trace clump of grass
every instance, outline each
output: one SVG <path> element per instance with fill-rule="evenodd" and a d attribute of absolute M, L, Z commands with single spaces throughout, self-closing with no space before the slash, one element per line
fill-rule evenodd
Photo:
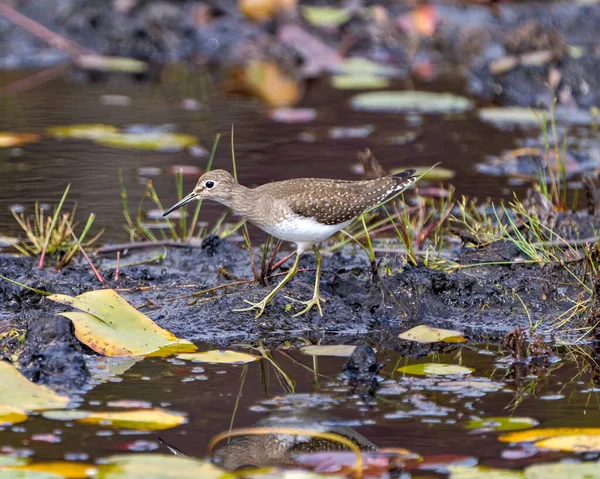
<path fill-rule="evenodd" d="M 63 212 L 62 209 L 70 188 L 69 184 L 65 189 L 59 203 L 54 209 L 52 215 L 47 214 L 37 201 L 35 204 L 33 216 L 29 216 L 24 213 L 17 213 L 13 210 L 13 215 L 17 222 L 24 232 L 25 236 L 15 241 L 9 238 L 5 239 L 20 253 L 27 256 L 39 256 L 38 268 L 43 268 L 46 256 L 57 257 L 56 269 L 61 269 L 71 261 L 80 247 L 87 247 L 94 243 L 101 235 L 102 231 L 87 241 L 85 240 L 93 224 L 95 217 L 94 213 L 90 214 L 82 231 L 78 237 L 73 234 L 77 225 L 75 218 L 77 206 L 75 204 L 70 212 Z"/>

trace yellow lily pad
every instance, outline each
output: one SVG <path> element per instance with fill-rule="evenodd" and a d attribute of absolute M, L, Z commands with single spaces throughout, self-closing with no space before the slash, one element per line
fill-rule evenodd
<path fill-rule="evenodd" d="M 103 464 L 99 466 L 99 479 L 214 479 L 231 477 L 231 473 L 227 473 L 208 462 L 186 457 L 161 454 L 126 454 L 108 457 Z"/>
<path fill-rule="evenodd" d="M 20 146 L 29 143 L 38 141 L 40 139 L 40 135 L 33 133 L 2 132 L 0 132 L 0 148 L 8 148 Z"/>
<path fill-rule="evenodd" d="M 352 345 L 309 345 L 301 348 L 300 351 L 304 354 L 315 356 L 329 356 L 346 357 L 350 357 L 356 348 L 356 346 Z"/>
<path fill-rule="evenodd" d="M 2 469 L 14 471 L 21 474 L 13 476 L 16 479 L 21 477 L 35 479 L 38 477 L 46 477 L 37 475 L 34 473 L 43 474 L 52 474 L 48 477 L 57 477 L 71 479 L 82 479 L 96 476 L 98 471 L 95 465 L 87 463 L 63 461 L 54 461 L 50 462 L 40 462 L 16 466 L 7 467 Z"/>
<path fill-rule="evenodd" d="M 126 148 L 161 151 L 178 151 L 198 144 L 198 140 L 196 136 L 186 134 L 156 131 L 150 132 L 131 133 L 123 132 L 118 132 L 99 136 L 94 139 L 96 143 L 107 146 L 119 148 Z"/>
<path fill-rule="evenodd" d="M 139 410 L 110 412 L 90 412 L 87 416 L 76 421 L 83 424 L 96 424 L 119 428 L 142 430 L 160 430 L 172 428 L 186 423 L 186 416 L 181 414 L 159 409 L 143 409 Z"/>
<path fill-rule="evenodd" d="M 19 409 L 7 406 L 0 404 L 0 426 L 12 425 L 18 423 L 23 422 L 27 420 L 28 416 L 25 412 Z"/>
<path fill-rule="evenodd" d="M 230 364 L 242 364 L 252 362 L 261 359 L 260 357 L 252 354 L 228 350 L 212 350 L 208 351 L 182 354 L 177 355 L 178 359 L 209 363 Z"/>
<path fill-rule="evenodd" d="M 0 403 L 3 407 L 10 408 L 21 411 L 21 412 L 64 408 L 69 402 L 69 398 L 58 394 L 45 386 L 36 384 L 30 381 L 26 378 L 16 369 L 12 365 L 5 361 L 0 361 Z"/>
<path fill-rule="evenodd" d="M 469 99 L 449 93 L 437 93 L 422 91 L 414 91 L 406 90 L 404 91 L 383 91 L 363 93 L 356 95 L 351 98 L 351 105 L 355 110 L 396 113 L 405 112 L 438 113 L 460 112 L 468 110 L 472 108 L 473 104 Z"/>
<path fill-rule="evenodd" d="M 514 431 L 533 428 L 540 424 L 537 420 L 527 417 L 513 417 L 509 416 L 507 417 L 488 417 L 477 419 L 473 419 L 468 422 L 466 426 L 469 429 L 481 429 L 497 431 Z"/>
<path fill-rule="evenodd" d="M 432 169 L 429 167 L 423 167 L 408 166 L 400 168 L 394 168 L 390 170 L 390 174 L 396 174 L 401 172 L 407 169 L 415 169 L 415 176 L 419 176 L 424 175 L 420 178 L 423 180 L 430 181 L 442 181 L 452 179 L 456 175 L 455 171 L 445 168 L 437 166 Z"/>
<path fill-rule="evenodd" d="M 400 339 L 422 343 L 424 344 L 437 342 L 458 343 L 466 342 L 467 341 L 462 332 L 444 329 L 433 328 L 426 325 L 420 325 L 402 333 L 399 336 Z"/>
<path fill-rule="evenodd" d="M 473 368 L 453 364 L 435 363 L 422 363 L 420 364 L 414 364 L 398 368 L 397 371 L 407 374 L 420 375 L 434 376 L 441 375 L 439 376 L 454 375 L 465 375 L 474 372 Z"/>
<path fill-rule="evenodd" d="M 301 11 L 302 15 L 309 24 L 319 27 L 330 26 L 337 26 L 347 22 L 351 17 L 350 10 L 343 8 L 326 7 L 312 6 L 302 6 Z"/>
<path fill-rule="evenodd" d="M 592 435 L 596 436 L 600 436 L 600 428 L 579 428 L 560 427 L 556 428 L 540 428 L 524 431 L 505 434 L 497 438 L 502 442 L 514 442 L 518 443 L 523 442 L 534 442 L 553 437 L 576 436 L 588 436 Z"/>
<path fill-rule="evenodd" d="M 196 345 L 186 340 L 178 338 L 170 332 L 160 327 L 145 315 L 133 307 L 122 297 L 113 290 L 107 289 L 88 292 L 75 297 L 55 294 L 47 297 L 49 299 L 78 309 L 84 312 L 69 312 L 60 314 L 70 319 L 74 324 L 76 337 L 82 342 L 100 354 L 108 356 L 144 356 L 157 353 L 165 348 L 172 354 L 197 351 Z"/>
<path fill-rule="evenodd" d="M 99 124 L 76 124 L 74 125 L 57 126 L 48 128 L 48 133 L 56 138 L 87 139 L 95 139 L 108 134 L 112 134 L 118 131 L 117 127 L 111 125 Z"/>
<path fill-rule="evenodd" d="M 553 437 L 536 442 L 534 446 L 541 448 L 553 450 L 582 453 L 585 452 L 596 452 L 600 451 L 600 435 L 575 435 L 569 436 Z"/>

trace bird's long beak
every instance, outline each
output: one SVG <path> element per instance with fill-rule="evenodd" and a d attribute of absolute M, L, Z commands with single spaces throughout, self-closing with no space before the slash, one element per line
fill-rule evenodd
<path fill-rule="evenodd" d="M 164 217 L 166 216 L 173 211 L 189 203 L 195 199 L 196 199 L 196 193 L 192 192 L 174 205 L 170 208 L 163 212 L 162 216 Z"/>

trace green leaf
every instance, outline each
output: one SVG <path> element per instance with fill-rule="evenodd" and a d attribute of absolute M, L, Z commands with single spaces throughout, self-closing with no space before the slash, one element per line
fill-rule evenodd
<path fill-rule="evenodd" d="M 436 93 L 421 91 L 407 91 L 383 91 L 364 93 L 358 94 L 351 98 L 351 104 L 354 109 L 376 112 L 387 112 L 391 113 L 406 112 L 437 113 L 460 112 L 471 109 L 473 105 L 471 101 L 467 98 L 448 93 Z"/>
<path fill-rule="evenodd" d="M 513 417 L 510 416 L 506 417 L 488 417 L 477 419 L 473 419 L 468 422 L 466 426 L 469 429 L 481 429 L 497 431 L 513 431 L 527 429 L 538 426 L 539 422 L 533 418 L 525 417 Z"/>
<path fill-rule="evenodd" d="M 95 139 L 104 135 L 116 133 L 118 130 L 116 126 L 101 124 L 76 124 L 74 125 L 68 125 L 51 127 L 47 129 L 49 134 L 56 138 L 87 139 Z"/>
<path fill-rule="evenodd" d="M 335 75 L 331 77 L 331 82 L 333 87 L 339 90 L 350 90 L 354 89 L 358 90 L 375 89 L 387 88 L 390 84 L 389 79 L 373 75 L 363 74 L 356 75 L 352 74 L 353 75 Z"/>
<path fill-rule="evenodd" d="M 301 6 L 301 12 L 306 21 L 312 25 L 320 27 L 327 26 L 338 26 L 348 21 L 351 17 L 349 10 L 344 8 L 323 7 L 313 6 Z"/>
<path fill-rule="evenodd" d="M 397 371 L 407 374 L 435 376 L 439 375 L 443 376 L 450 375 L 464 375 L 474 372 L 473 368 L 453 364 L 435 363 L 423 363 L 419 364 L 414 364 L 398 368 Z"/>
<path fill-rule="evenodd" d="M 113 290 L 108 289 L 88 292 L 75 297 L 60 295 L 50 295 L 48 299 L 79 309 L 84 312 L 60 313 L 74 323 L 76 337 L 82 342 L 100 354 L 108 356 L 133 356 L 160 355 L 163 350 L 167 354 L 173 354 L 185 352 L 192 352 L 197 349 L 195 345 L 187 340 L 179 339 L 170 332 L 161 328 L 148 317 L 133 307 L 122 297 Z"/>
<path fill-rule="evenodd" d="M 126 132 L 108 134 L 96 137 L 95 142 L 102 145 L 119 148 L 126 148 L 161 151 L 178 151 L 197 144 L 198 140 L 195 136 L 186 134 L 155 131 L 152 132 L 134 133 L 124 133 Z"/>

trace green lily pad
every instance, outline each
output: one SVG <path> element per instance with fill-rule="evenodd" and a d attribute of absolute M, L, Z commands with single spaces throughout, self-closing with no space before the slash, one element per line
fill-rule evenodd
<path fill-rule="evenodd" d="M 343 8 L 326 7 L 312 6 L 302 6 L 301 11 L 302 15 L 309 24 L 319 27 L 334 26 L 338 26 L 348 21 L 351 17 L 350 10 Z"/>
<path fill-rule="evenodd" d="M 112 134 L 118 131 L 117 127 L 111 125 L 99 124 L 76 124 L 74 125 L 68 125 L 51 127 L 47 129 L 48 133 L 52 136 L 56 138 L 89 139 L 95 139 L 108 134 Z"/>
<path fill-rule="evenodd" d="M 161 151 L 179 151 L 183 149 L 197 144 L 198 140 L 195 136 L 186 134 L 156 131 L 152 132 L 128 133 L 114 133 L 100 136 L 95 138 L 95 142 L 102 145 L 119 148 L 126 148 Z"/>
<path fill-rule="evenodd" d="M 441 375 L 439 376 L 454 375 L 464 375 L 469 374 L 475 371 L 473 368 L 452 364 L 436 363 L 422 363 L 420 364 L 414 364 L 398 368 L 397 371 L 407 374 L 434 376 Z"/>
<path fill-rule="evenodd" d="M 390 83 L 390 79 L 374 75 L 365 74 L 356 75 L 352 74 L 346 75 L 336 75 L 331 77 L 331 82 L 333 87 L 340 90 L 350 90 L 354 89 L 358 90 L 375 89 L 387 88 Z"/>
<path fill-rule="evenodd" d="M 403 112 L 438 113 L 461 112 L 471 109 L 473 104 L 469 99 L 449 93 L 436 93 L 430 92 L 405 90 L 407 91 L 385 91 L 371 92 L 359 94 L 351 98 L 351 106 L 356 110 L 396 113 Z"/>
<path fill-rule="evenodd" d="M 468 422 L 466 426 L 469 429 L 481 429 L 497 431 L 513 431 L 531 428 L 537 426 L 539 422 L 533 418 L 525 417 L 512 417 L 489 417 L 477 419 L 473 419 Z"/>

